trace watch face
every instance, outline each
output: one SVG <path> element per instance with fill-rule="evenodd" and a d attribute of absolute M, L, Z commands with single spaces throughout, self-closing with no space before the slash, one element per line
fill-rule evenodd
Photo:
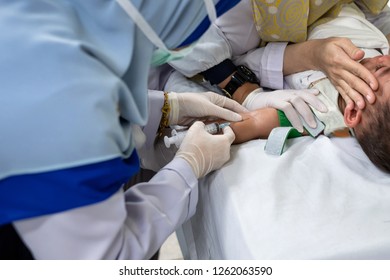
<path fill-rule="evenodd" d="M 255 74 L 247 67 L 243 65 L 241 65 L 237 67 L 237 72 L 238 72 L 244 77 L 246 81 L 253 83 L 259 83 L 259 82 Z"/>
<path fill-rule="evenodd" d="M 246 66 L 240 65 L 241 66 L 237 66 L 236 70 L 237 70 L 231 77 L 231 79 L 224 89 L 229 95 L 231 97 L 237 89 L 239 87 L 245 83 L 246 82 L 254 83 L 255 84 L 259 84 L 259 82 L 255 74 L 248 68 Z"/>

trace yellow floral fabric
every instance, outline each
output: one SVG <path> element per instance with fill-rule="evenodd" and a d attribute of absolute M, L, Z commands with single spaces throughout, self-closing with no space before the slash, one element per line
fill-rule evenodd
<path fill-rule="evenodd" d="M 350 3 L 354 0 L 252 0 L 252 9 L 256 27 L 263 43 L 268 42 L 282 41 L 287 42 L 304 42 L 307 38 L 307 31 L 317 25 L 337 17 L 341 9 L 343 4 Z M 361 0 L 373 14 L 378 14 L 386 5 L 388 0 Z"/>

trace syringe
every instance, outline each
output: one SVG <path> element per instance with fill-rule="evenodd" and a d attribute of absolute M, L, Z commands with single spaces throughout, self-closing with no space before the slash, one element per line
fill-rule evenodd
<path fill-rule="evenodd" d="M 164 139 L 165 146 L 168 148 L 173 144 L 175 144 L 177 148 L 179 148 L 184 138 L 187 133 L 187 130 L 183 131 L 178 131 L 174 129 L 173 129 L 171 133 L 172 137 L 165 136 Z M 220 124 L 216 123 L 212 123 L 205 125 L 205 129 L 208 133 L 212 134 L 216 134 L 220 132 L 225 127 L 231 125 L 229 124 L 231 123 L 227 122 L 226 123 L 222 123 Z"/>

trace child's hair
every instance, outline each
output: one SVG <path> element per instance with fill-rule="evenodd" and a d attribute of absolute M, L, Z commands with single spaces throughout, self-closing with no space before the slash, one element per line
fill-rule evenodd
<path fill-rule="evenodd" d="M 390 174 L 390 101 L 383 97 L 382 100 L 378 99 L 375 103 L 371 105 L 367 104 L 362 121 L 362 125 L 357 129 L 355 130 L 356 138 L 363 150 L 371 161 L 380 169 Z"/>

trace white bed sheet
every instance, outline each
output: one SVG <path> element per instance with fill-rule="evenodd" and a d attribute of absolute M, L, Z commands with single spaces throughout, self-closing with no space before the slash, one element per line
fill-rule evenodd
<path fill-rule="evenodd" d="M 329 138 L 322 136 L 315 139 L 307 137 L 288 140 L 286 152 L 279 157 L 265 154 L 264 150 L 265 140 L 255 140 L 232 147 L 232 159 L 221 169 L 209 175 L 201 181 L 197 213 L 178 232 L 179 242 L 186 259 L 373 259 L 390 259 L 390 175 L 383 173 L 373 166 L 361 149 L 354 138 Z"/>

